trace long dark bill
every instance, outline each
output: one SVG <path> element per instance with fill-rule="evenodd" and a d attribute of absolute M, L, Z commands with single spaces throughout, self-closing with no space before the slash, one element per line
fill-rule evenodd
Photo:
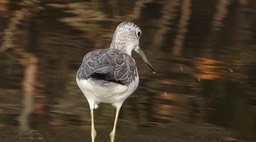
<path fill-rule="evenodd" d="M 156 72 L 154 68 L 150 63 L 144 53 L 139 47 L 136 51 L 138 54 L 139 52 L 139 54 L 147 65 L 150 67 L 153 72 L 153 73 L 157 73 Z"/>

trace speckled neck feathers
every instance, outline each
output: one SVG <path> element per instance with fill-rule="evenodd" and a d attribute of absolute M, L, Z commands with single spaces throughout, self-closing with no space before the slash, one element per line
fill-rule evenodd
<path fill-rule="evenodd" d="M 131 55 L 132 50 L 137 46 L 139 46 L 139 40 L 141 33 L 141 31 L 139 27 L 133 23 L 129 22 L 123 22 L 119 24 L 116 29 L 113 36 L 112 42 L 110 46 L 110 48 L 117 49 L 121 50 L 125 52 L 129 55 Z M 139 36 L 138 34 L 139 31 Z"/>

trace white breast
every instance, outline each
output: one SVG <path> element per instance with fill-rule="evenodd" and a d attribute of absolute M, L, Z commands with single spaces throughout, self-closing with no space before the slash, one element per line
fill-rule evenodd
<path fill-rule="evenodd" d="M 76 78 L 77 83 L 79 87 L 80 88 L 87 99 L 91 108 L 97 108 L 99 103 L 109 103 L 116 107 L 121 107 L 122 104 L 125 100 L 127 98 L 135 91 L 138 86 L 139 82 L 139 77 L 137 76 L 134 81 L 133 81 L 128 85 L 127 86 L 115 83 L 111 83 L 107 85 L 103 86 L 97 84 L 90 79 L 90 78 L 86 80 Z"/>

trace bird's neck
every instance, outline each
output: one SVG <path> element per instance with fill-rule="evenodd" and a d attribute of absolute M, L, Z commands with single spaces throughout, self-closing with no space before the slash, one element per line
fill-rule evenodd
<path fill-rule="evenodd" d="M 122 51 L 126 53 L 131 56 L 133 48 L 135 48 L 133 46 L 135 45 L 131 44 L 127 44 L 129 43 L 125 41 L 116 41 L 113 39 L 111 44 L 110 47 L 112 49 L 117 49 Z"/>

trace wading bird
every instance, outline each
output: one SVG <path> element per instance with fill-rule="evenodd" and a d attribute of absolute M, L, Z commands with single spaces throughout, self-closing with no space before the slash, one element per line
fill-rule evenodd
<path fill-rule="evenodd" d="M 120 109 L 124 101 L 135 91 L 138 86 L 139 82 L 139 77 L 137 68 L 135 60 L 131 56 L 133 50 L 140 54 L 142 58 L 152 70 L 155 73 L 154 67 L 149 63 L 144 53 L 139 46 L 139 40 L 142 32 L 138 26 L 131 22 L 121 22 L 117 27 L 114 33 L 113 37 L 112 42 L 109 48 L 105 49 L 98 49 L 90 52 L 85 55 L 83 59 L 82 63 L 77 73 L 76 80 L 79 87 L 85 96 L 89 104 L 91 117 L 91 136 L 92 142 L 95 142 L 96 132 L 94 124 L 94 114 L 93 110 L 97 108 L 100 103 L 108 103 L 113 105 L 116 109 L 116 113 L 113 128 L 110 135 L 111 142 L 114 142 L 116 130 L 116 126 L 119 114 Z"/>

